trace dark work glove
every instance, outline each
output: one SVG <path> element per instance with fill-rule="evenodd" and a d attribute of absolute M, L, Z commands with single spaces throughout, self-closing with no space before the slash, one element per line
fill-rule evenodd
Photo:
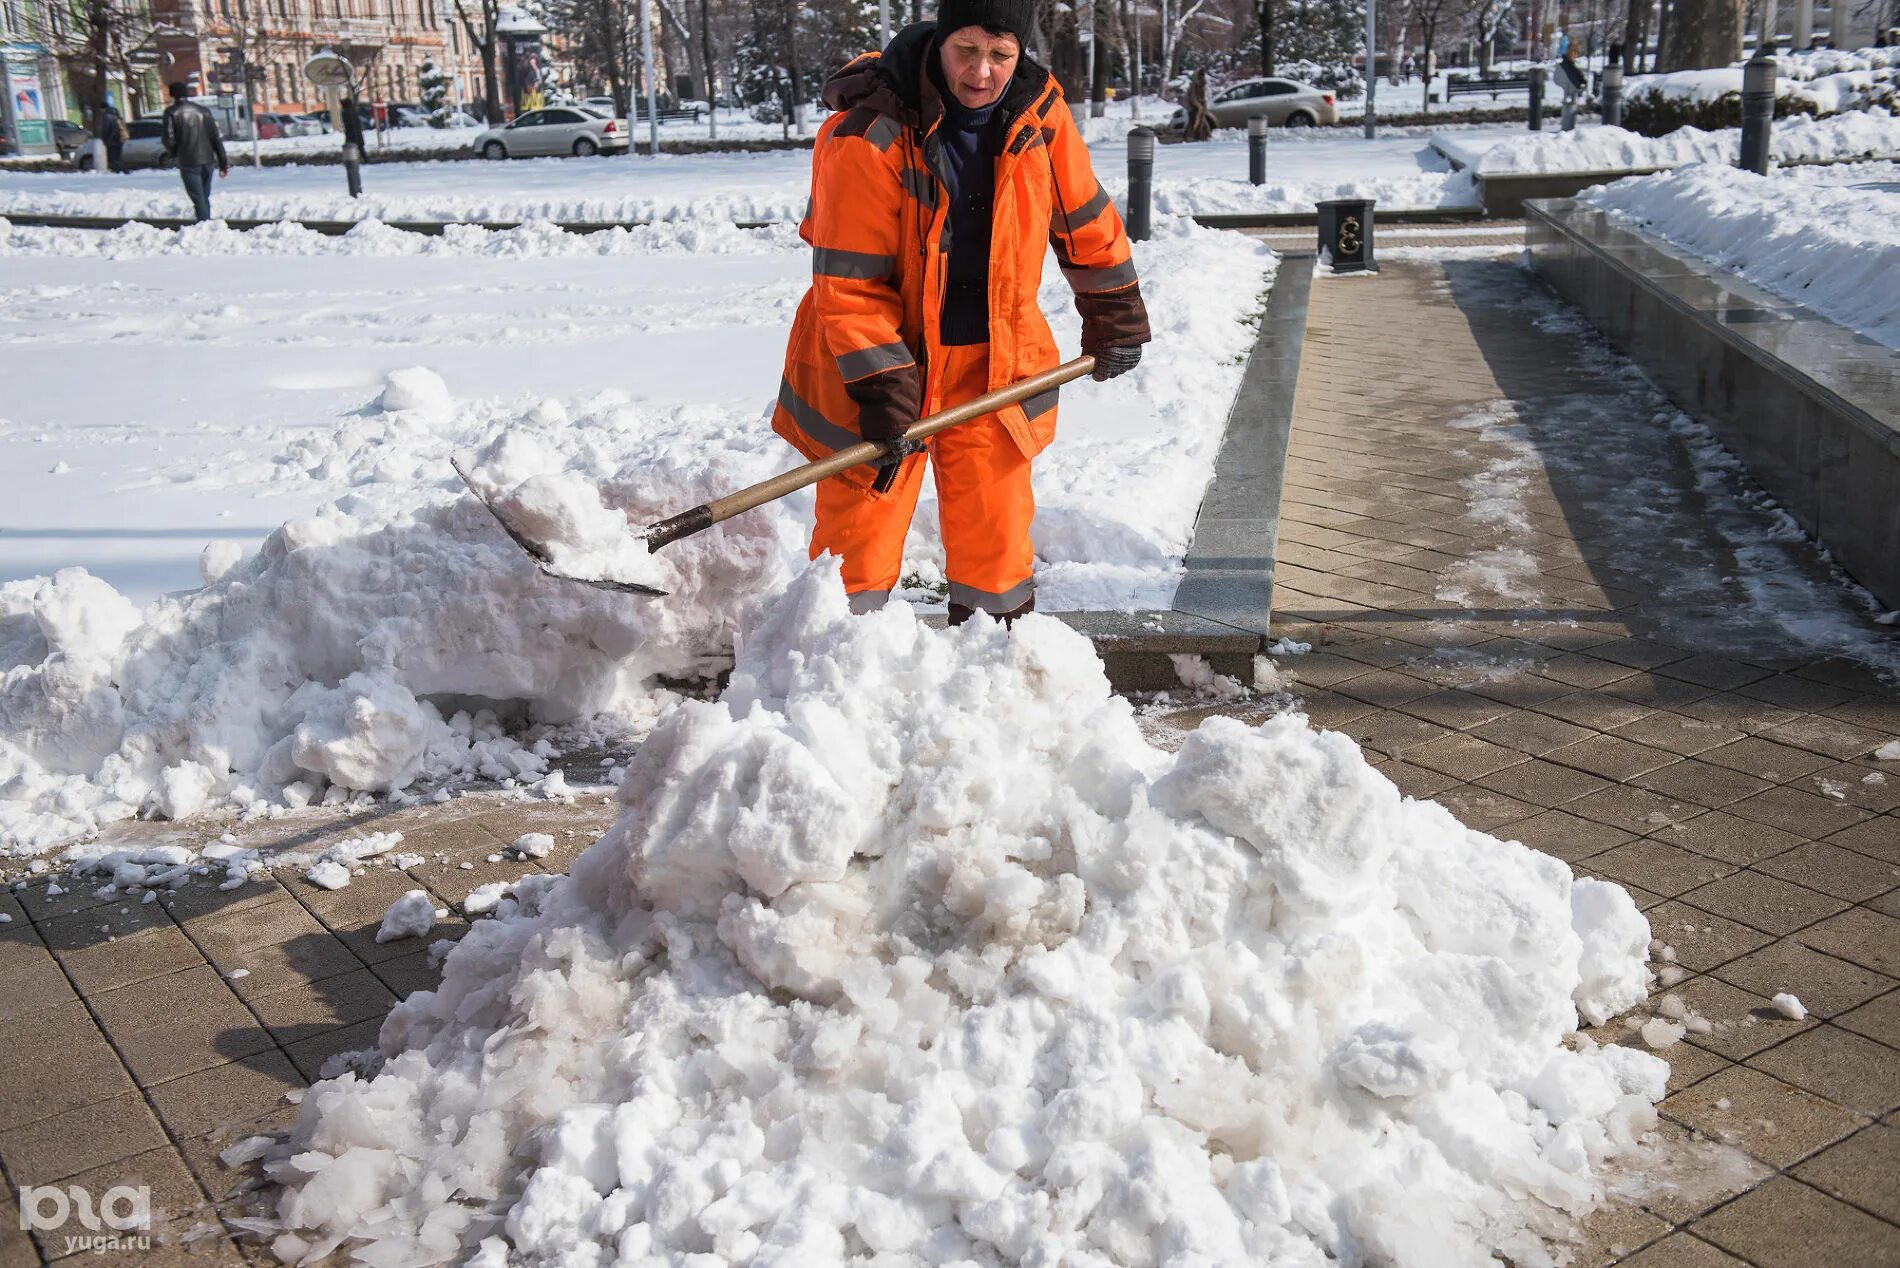
<path fill-rule="evenodd" d="M 1095 350 L 1090 353 L 1097 361 L 1091 378 L 1098 382 L 1113 379 L 1135 368 L 1141 359 L 1142 349 L 1140 345 Z"/>
<path fill-rule="evenodd" d="M 879 474 L 872 487 L 873 491 L 881 494 L 890 490 L 904 462 L 911 456 L 925 451 L 924 441 L 899 437 L 885 442 L 889 447 L 890 452 L 874 464 L 879 469 Z"/>

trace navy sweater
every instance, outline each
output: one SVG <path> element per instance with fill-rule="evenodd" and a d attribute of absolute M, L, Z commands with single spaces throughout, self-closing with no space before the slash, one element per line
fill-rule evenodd
<path fill-rule="evenodd" d="M 944 304 L 941 316 L 942 338 L 946 345 L 984 344 L 989 338 L 988 272 L 990 260 L 996 159 L 1001 151 L 997 117 L 1000 101 L 977 111 L 963 107 L 947 89 L 943 95 L 945 116 L 940 127 L 947 189 L 950 244 Z"/>

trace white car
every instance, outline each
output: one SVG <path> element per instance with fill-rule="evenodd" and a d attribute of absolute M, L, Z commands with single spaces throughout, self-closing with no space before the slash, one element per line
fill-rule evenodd
<path fill-rule="evenodd" d="M 625 153 L 629 147 L 629 130 L 623 122 L 582 107 L 549 107 L 520 115 L 513 122 L 487 130 L 474 139 L 473 150 L 482 157 L 493 160 L 521 157 Z"/>
<path fill-rule="evenodd" d="M 122 167 L 127 170 L 138 168 L 155 168 L 166 166 L 169 161 L 163 149 L 163 118 L 132 119 L 127 122 L 128 138 L 121 151 Z M 74 157 L 75 164 L 80 171 L 105 170 L 104 142 L 83 146 Z"/>

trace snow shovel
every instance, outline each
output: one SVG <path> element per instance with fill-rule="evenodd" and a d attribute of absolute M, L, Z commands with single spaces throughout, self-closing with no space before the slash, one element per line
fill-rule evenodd
<path fill-rule="evenodd" d="M 859 465 L 874 462 L 890 452 L 889 442 L 863 441 L 771 478 L 635 531 L 652 551 Z M 915 422 L 904 438 L 919 441 L 949 428 L 1051 390 L 1091 373 L 1096 365 L 1093 356 L 1086 355 Z M 615 592 L 662 596 L 668 592 L 639 583 L 578 576 L 559 571 L 547 549 L 518 530 L 481 491 L 458 459 L 450 459 L 454 469 L 509 536 L 534 561 L 541 572 L 556 579 L 574 581 Z"/>

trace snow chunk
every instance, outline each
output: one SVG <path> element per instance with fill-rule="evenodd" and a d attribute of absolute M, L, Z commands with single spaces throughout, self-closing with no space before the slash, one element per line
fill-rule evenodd
<path fill-rule="evenodd" d="M 377 406 L 385 412 L 416 411 L 432 417 L 444 416 L 452 409 L 453 399 L 446 383 L 435 371 L 422 367 L 395 370 L 388 374 Z"/>
<path fill-rule="evenodd" d="M 393 902 L 388 908 L 375 936 L 377 942 L 382 943 L 425 935 L 432 929 L 437 918 L 437 910 L 432 896 L 424 889 L 411 889 Z"/>
<path fill-rule="evenodd" d="M 542 858 L 551 853 L 555 845 L 555 840 L 551 835 L 540 833 L 528 833 L 517 838 L 510 847 L 519 855 L 526 858 Z"/>
<path fill-rule="evenodd" d="M 199 558 L 199 574 L 204 586 L 212 585 L 224 577 L 243 560 L 245 551 L 239 543 L 227 541 L 216 541 L 206 545 Z"/>
<path fill-rule="evenodd" d="M 1808 1014 L 1805 1007 L 1798 997 L 1790 993 L 1783 992 L 1775 995 L 1772 1000 L 1773 1007 L 1783 1017 L 1795 1020 L 1805 1020 Z"/>
<path fill-rule="evenodd" d="M 1875 750 L 1873 755 L 1877 760 L 1888 761 L 1900 761 L 1900 740 L 1894 740 L 1886 743 Z"/>

